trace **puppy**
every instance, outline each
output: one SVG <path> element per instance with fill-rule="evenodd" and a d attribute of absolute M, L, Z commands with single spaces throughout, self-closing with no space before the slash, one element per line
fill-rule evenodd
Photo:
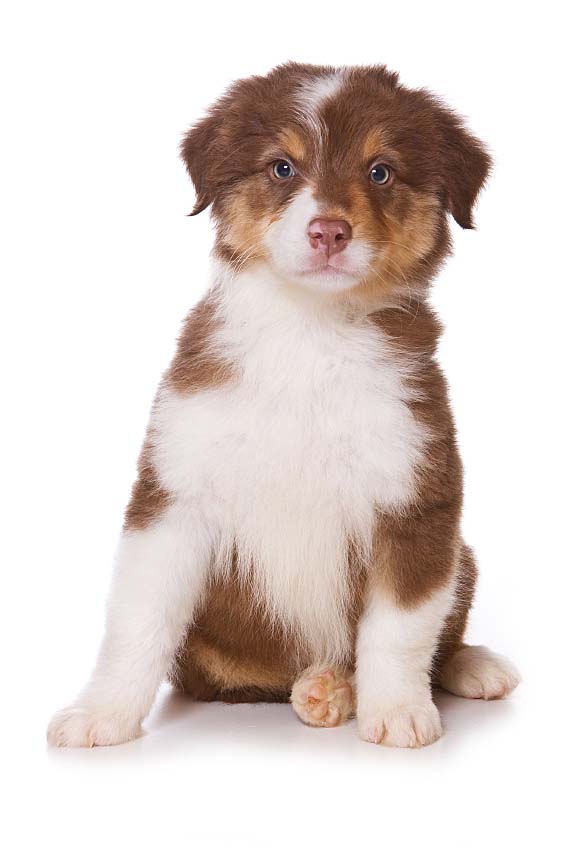
<path fill-rule="evenodd" d="M 452 112 L 427 91 L 405 89 L 385 67 L 335 68 L 290 64 L 234 84 L 182 141 L 182 156 L 196 190 L 195 215 L 210 206 L 217 229 L 209 292 L 187 317 L 174 358 L 158 389 L 120 542 L 108 607 L 106 632 L 92 679 L 72 706 L 54 715 L 47 738 L 61 746 L 113 745 L 136 737 L 164 678 L 199 700 L 290 701 L 301 720 L 313 726 L 334 727 L 356 713 L 362 739 L 403 748 L 427 745 L 441 736 L 441 722 L 430 692 L 434 682 L 464 698 L 504 698 L 519 682 L 509 662 L 485 649 L 462 642 L 477 576 L 474 556 L 461 537 L 462 472 L 445 381 L 434 356 L 441 327 L 427 302 L 427 287 L 450 250 L 449 215 L 463 228 L 472 228 L 472 209 L 491 167 L 487 152 Z"/>

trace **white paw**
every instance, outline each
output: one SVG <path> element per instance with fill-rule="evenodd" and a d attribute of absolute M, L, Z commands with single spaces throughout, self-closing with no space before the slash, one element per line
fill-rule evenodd
<path fill-rule="evenodd" d="M 462 697 L 490 700 L 503 698 L 511 692 L 520 682 L 520 676 L 512 664 L 505 658 L 481 646 L 467 646 L 456 652 L 443 668 L 440 677 L 440 683 L 444 689 Z"/>
<path fill-rule="evenodd" d="M 368 714 L 358 714 L 359 734 L 364 741 L 395 747 L 415 748 L 430 744 L 438 739 L 442 734 L 442 728 L 439 713 L 432 700 L 420 703 L 372 709 Z"/>
<path fill-rule="evenodd" d="M 53 717 L 48 727 L 47 736 L 48 742 L 53 745 L 63 747 L 87 747 L 117 745 L 132 740 L 141 734 L 141 722 L 133 721 L 123 714 L 106 708 L 74 706 L 57 712 Z"/>
<path fill-rule="evenodd" d="M 337 670 L 308 669 L 294 684 L 291 695 L 291 704 L 302 721 L 310 725 L 321 727 L 334 727 L 346 721 L 353 714 L 353 691 L 347 675 Z"/>

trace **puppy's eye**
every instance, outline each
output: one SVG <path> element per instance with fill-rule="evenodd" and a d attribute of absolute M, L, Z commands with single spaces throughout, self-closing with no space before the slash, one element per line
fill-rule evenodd
<path fill-rule="evenodd" d="M 281 180 L 285 180 L 289 179 L 294 176 L 295 172 L 291 164 L 284 160 L 279 160 L 273 164 L 273 172 L 276 178 Z"/>
<path fill-rule="evenodd" d="M 387 165 L 381 164 L 375 164 L 370 171 L 370 180 L 377 185 L 384 185 L 389 182 L 392 176 L 392 171 Z"/>

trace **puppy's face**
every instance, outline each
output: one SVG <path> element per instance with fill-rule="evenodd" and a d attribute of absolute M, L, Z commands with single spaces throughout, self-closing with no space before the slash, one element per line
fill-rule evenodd
<path fill-rule="evenodd" d="M 196 214 L 210 204 L 218 227 L 217 251 L 237 269 L 261 258 L 280 276 L 299 285 L 327 292 L 358 290 L 386 295 L 427 282 L 450 247 L 446 217 L 451 213 L 462 227 L 472 227 L 472 208 L 489 170 L 489 159 L 481 144 L 466 131 L 457 117 L 426 92 L 408 90 L 398 83 L 397 76 L 380 67 L 340 69 L 291 64 L 277 68 L 267 76 L 237 82 L 185 138 L 181 152 L 197 191 Z"/>

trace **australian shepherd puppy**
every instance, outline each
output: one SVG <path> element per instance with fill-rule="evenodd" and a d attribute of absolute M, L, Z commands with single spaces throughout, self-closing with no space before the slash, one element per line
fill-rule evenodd
<path fill-rule="evenodd" d="M 333 727 L 355 714 L 362 739 L 402 748 L 426 745 L 441 736 L 441 721 L 430 692 L 434 683 L 465 698 L 502 698 L 516 686 L 519 676 L 504 658 L 462 641 L 477 575 L 474 556 L 461 537 L 462 472 L 445 381 L 434 355 L 441 327 L 427 302 L 427 287 L 450 250 L 449 215 L 463 228 L 472 228 L 472 209 L 491 167 L 488 153 L 454 113 L 427 91 L 406 89 L 385 67 L 339 68 L 286 64 L 267 75 L 236 82 L 182 141 L 182 156 L 198 194 L 193 215 L 210 206 L 217 229 L 209 291 L 186 319 L 174 358 L 158 389 L 120 542 L 108 607 L 106 632 L 92 678 L 73 705 L 55 715 L 47 732 L 51 743 L 64 746 L 114 745 L 135 738 L 164 678 L 197 699 L 231 701 L 288 701 L 306 724 Z"/>

